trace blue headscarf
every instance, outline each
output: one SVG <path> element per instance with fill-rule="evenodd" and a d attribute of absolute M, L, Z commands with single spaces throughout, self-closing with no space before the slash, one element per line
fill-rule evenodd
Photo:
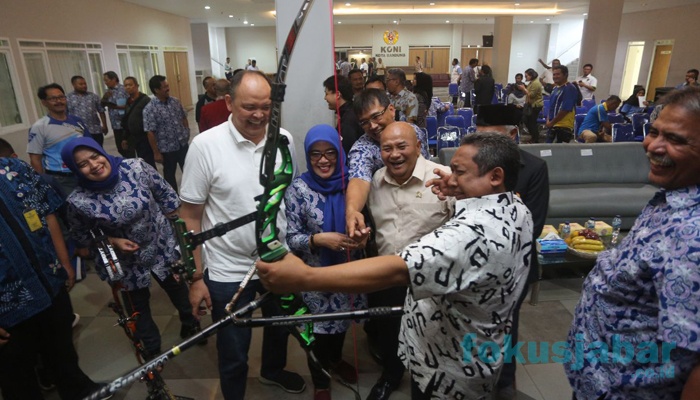
<path fill-rule="evenodd" d="M 89 137 L 79 137 L 69 141 L 62 149 L 61 156 L 64 163 L 77 177 L 79 186 L 90 190 L 99 191 L 111 189 L 119 182 L 119 173 L 118 168 L 123 158 L 109 155 L 95 140 Z M 74 160 L 74 152 L 79 147 L 86 147 L 96 151 L 107 158 L 111 166 L 111 171 L 109 176 L 103 181 L 93 181 L 88 179 L 79 169 Z"/>
<path fill-rule="evenodd" d="M 345 154 L 337 131 L 329 125 L 316 125 L 309 130 L 304 141 L 307 169 L 308 170 L 299 177 L 313 190 L 326 196 L 326 201 L 323 213 L 323 232 L 336 232 L 345 234 L 346 230 L 345 209 L 345 199 L 344 190 L 347 186 L 348 180 L 347 175 L 344 171 L 345 165 Z M 323 179 L 314 173 L 309 155 L 312 146 L 319 141 L 325 141 L 332 145 L 338 153 L 334 171 L 328 179 Z M 345 253 L 335 251 L 325 248 L 320 248 L 320 261 L 322 266 L 333 265 L 347 261 Z"/>

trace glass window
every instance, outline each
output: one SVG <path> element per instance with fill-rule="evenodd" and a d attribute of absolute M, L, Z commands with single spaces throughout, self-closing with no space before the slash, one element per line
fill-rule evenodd
<path fill-rule="evenodd" d="M 90 71 L 88 64 L 87 55 L 85 51 L 69 50 L 48 50 L 47 53 L 53 81 L 61 85 L 67 93 L 73 91 L 71 81 L 72 76 L 79 75 L 89 79 Z"/>
<path fill-rule="evenodd" d="M 131 64 L 131 68 L 140 85 L 147 87 L 149 79 L 155 75 L 151 56 L 149 51 L 134 51 L 130 51 Z"/>
<path fill-rule="evenodd" d="M 92 91 L 96 93 L 101 97 L 104 93 L 105 89 L 103 82 L 102 76 L 103 72 L 102 62 L 100 53 L 88 53 L 88 56 L 90 64 L 90 74 L 93 82 L 88 81 L 88 90 Z"/>
<path fill-rule="evenodd" d="M 25 52 L 23 55 L 28 78 L 30 83 L 32 100 L 35 107 L 37 117 L 45 114 L 41 101 L 38 99 L 37 94 L 39 87 L 43 86 L 49 83 L 48 80 L 46 64 L 44 60 L 43 53 L 31 52 Z"/>
<path fill-rule="evenodd" d="M 129 69 L 128 54 L 126 53 L 118 53 L 118 57 L 120 69 L 120 74 L 121 80 L 122 80 L 128 76 L 130 76 Z M 144 83 L 140 82 L 138 83 L 141 85 Z"/>
<path fill-rule="evenodd" d="M 15 88 L 12 79 L 10 68 L 9 52 L 0 51 L 0 96 L 3 100 L 0 104 L 0 128 L 6 127 L 23 123 Z"/>

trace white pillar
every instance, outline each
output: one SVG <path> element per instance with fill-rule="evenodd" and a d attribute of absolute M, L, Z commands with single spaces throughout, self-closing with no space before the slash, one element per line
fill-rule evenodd
<path fill-rule="evenodd" d="M 449 69 L 446 73 L 451 73 L 452 69 L 452 59 L 457 58 L 460 62 L 460 66 L 464 68 L 463 62 L 461 58 L 463 42 L 463 24 L 453 24 L 452 37 L 451 50 L 450 65 Z M 465 63 L 468 63 L 468 60 L 464 60 Z"/>
<path fill-rule="evenodd" d="M 292 134 L 294 139 L 298 165 L 301 173 L 306 170 L 303 142 L 306 134 L 312 126 L 323 123 L 333 125 L 334 113 L 329 109 L 324 97 L 323 81 L 334 73 L 334 50 L 331 38 L 332 15 L 329 2 L 318 0 L 312 3 L 298 37 L 289 62 L 286 78 L 286 96 L 282 105 L 281 126 Z M 278 59 L 293 23 L 303 2 L 302 0 L 276 0 L 276 9 L 277 21 L 276 30 Z"/>
<path fill-rule="evenodd" d="M 588 17 L 585 21 L 581 48 L 580 69 L 584 64 L 591 63 L 594 68 L 592 73 L 597 79 L 598 85 L 594 93 L 597 100 L 604 99 L 609 96 L 617 47 L 624 0 L 590 0 Z M 569 80 L 573 80 L 582 71 L 569 71 Z"/>

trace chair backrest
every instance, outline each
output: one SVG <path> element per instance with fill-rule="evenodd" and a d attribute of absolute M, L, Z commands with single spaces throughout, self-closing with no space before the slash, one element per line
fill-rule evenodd
<path fill-rule="evenodd" d="M 428 138 L 429 144 L 436 144 L 437 136 L 437 130 L 438 126 L 437 121 L 437 117 L 433 116 L 427 116 L 426 119 L 426 127 Z M 431 143 L 431 140 L 436 141 L 433 143 Z"/>
<path fill-rule="evenodd" d="M 645 124 L 649 122 L 649 115 L 645 113 L 635 113 L 637 114 L 632 114 L 631 119 L 632 124 L 634 129 L 635 135 L 640 136 L 640 135 L 644 136 L 643 129 Z"/>
<path fill-rule="evenodd" d="M 586 114 L 588 110 L 586 107 L 582 106 L 576 106 L 575 109 L 575 113 L 576 115 L 581 114 Z"/>
<path fill-rule="evenodd" d="M 582 105 L 587 111 L 594 107 L 596 104 L 594 97 L 593 99 L 585 99 L 582 101 Z"/>
<path fill-rule="evenodd" d="M 459 92 L 458 89 L 458 84 L 456 83 L 450 83 L 448 86 L 448 94 L 451 96 L 457 96 Z"/>
<path fill-rule="evenodd" d="M 643 125 L 643 137 L 646 137 L 648 133 L 651 126 L 651 123 L 648 123 L 648 122 Z"/>
<path fill-rule="evenodd" d="M 579 134 L 579 129 L 584 120 L 586 116 L 586 114 L 577 114 L 575 115 L 574 128 L 574 136 L 578 138 Z"/>
<path fill-rule="evenodd" d="M 632 124 L 614 123 L 612 126 L 612 142 L 629 142 L 634 141 L 634 132 Z"/>
<path fill-rule="evenodd" d="M 459 146 L 460 141 L 462 133 L 459 127 L 455 126 L 449 126 L 445 125 L 447 126 L 438 127 L 437 142 L 437 147 L 438 153 L 441 148 L 448 147 L 455 147 Z"/>
<path fill-rule="evenodd" d="M 446 117 L 445 122 L 445 126 L 456 126 L 462 129 L 466 129 L 467 125 L 466 121 L 463 116 L 459 115 L 450 115 Z"/>
<path fill-rule="evenodd" d="M 471 108 L 461 108 L 457 109 L 457 115 L 459 115 L 463 117 L 465 121 L 466 128 L 473 125 L 472 116 L 473 118 L 473 109 Z"/>
<path fill-rule="evenodd" d="M 549 108 L 550 104 L 550 100 L 548 97 L 547 99 L 543 99 L 543 106 L 542 110 L 543 110 L 545 116 L 547 115 Z"/>
<path fill-rule="evenodd" d="M 618 123 L 621 124 L 625 123 L 624 115 L 616 113 L 608 113 L 608 121 L 612 124 Z"/>

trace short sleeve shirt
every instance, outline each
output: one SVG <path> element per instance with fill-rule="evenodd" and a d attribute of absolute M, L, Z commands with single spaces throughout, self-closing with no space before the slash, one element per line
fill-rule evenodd
<path fill-rule="evenodd" d="M 594 76 L 589 74 L 588 76 L 580 76 L 576 78 L 576 82 L 582 81 L 586 84 L 591 86 L 595 88 L 597 85 L 597 80 Z M 585 87 L 581 86 L 579 88 L 581 92 L 583 99 L 593 99 L 594 92 Z"/>
<path fill-rule="evenodd" d="M 589 130 L 595 133 L 600 132 L 600 122 L 608 122 L 608 112 L 605 106 L 605 103 L 596 106 L 590 109 L 587 113 L 577 133 L 579 135 L 585 130 Z"/>
<path fill-rule="evenodd" d="M 578 91 L 574 85 L 568 82 L 561 86 L 557 86 L 552 92 L 549 109 L 548 120 L 553 120 L 558 113 L 563 110 L 568 112 L 565 117 L 554 125 L 556 127 L 561 127 L 571 129 L 573 130 L 575 109 L 578 98 Z"/>
<path fill-rule="evenodd" d="M 42 154 L 42 165 L 44 169 L 49 171 L 71 173 L 70 169 L 65 166 L 61 157 L 61 151 L 64 145 L 73 138 L 84 136 L 90 136 L 90 132 L 83 121 L 78 117 L 69 114 L 63 122 L 46 115 L 33 124 L 29 131 L 27 152 L 30 154 Z"/>
<path fill-rule="evenodd" d="M 68 113 L 77 116 L 83 120 L 91 134 L 100 135 L 102 132 L 102 128 L 101 121 L 98 115 L 99 112 L 104 112 L 104 108 L 101 106 L 99 97 L 96 93 L 88 92 L 85 94 L 80 94 L 74 91 L 67 95 Z"/>
<path fill-rule="evenodd" d="M 158 148 L 160 152 L 173 152 L 178 150 L 187 144 L 189 140 L 189 129 L 183 125 L 183 121 L 187 116 L 185 111 L 179 100 L 173 97 L 168 97 L 165 102 L 156 98 L 152 99 L 144 108 L 143 114 L 144 124 L 144 130 L 154 132 L 156 139 Z"/>
<path fill-rule="evenodd" d="M 111 95 L 107 99 L 109 102 L 120 106 L 125 106 L 129 97 L 129 96 L 124 87 L 123 84 L 119 83 L 114 88 L 110 89 Z M 122 119 L 126 111 L 114 108 L 109 108 L 109 115 L 111 124 L 113 129 L 117 130 L 122 129 Z"/>
<path fill-rule="evenodd" d="M 396 95 L 390 95 L 390 99 L 391 103 L 399 113 L 399 119 L 402 121 L 416 120 L 418 116 L 418 110 L 419 106 L 417 97 L 412 93 L 404 89 L 403 89 Z"/>

